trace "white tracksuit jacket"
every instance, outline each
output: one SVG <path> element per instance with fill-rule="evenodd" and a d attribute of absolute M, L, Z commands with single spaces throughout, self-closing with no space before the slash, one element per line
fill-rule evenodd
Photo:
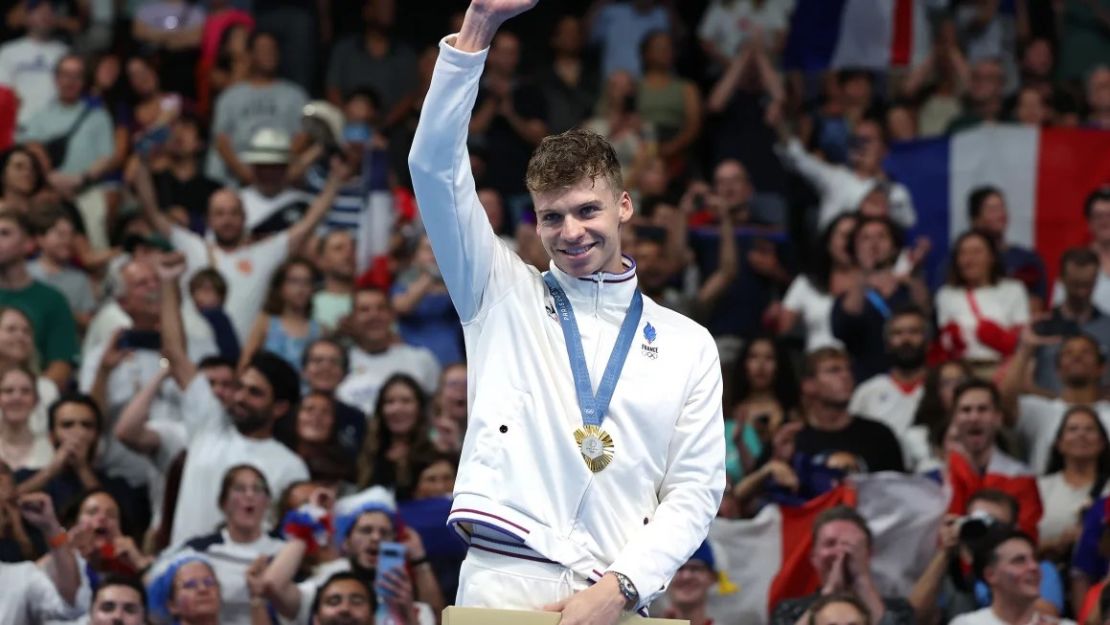
<path fill-rule="evenodd" d="M 657 597 L 704 538 L 718 509 L 725 484 L 721 373 L 715 342 L 704 328 L 645 297 L 643 315 L 602 427 L 615 439 L 615 461 L 595 476 L 585 465 L 572 436 L 582 422 L 562 331 L 541 275 L 511 252 L 493 232 L 478 199 L 466 149 L 468 126 L 487 52 L 464 53 L 443 41 L 409 160 L 419 207 L 441 271 L 463 324 L 468 364 L 469 418 L 450 520 L 453 525 L 484 524 L 519 538 L 534 551 L 593 581 L 610 569 L 623 573 L 635 584 L 644 606 Z M 595 392 L 636 285 L 635 267 L 626 259 L 629 269 L 621 275 L 603 274 L 578 279 L 551 268 L 574 307 Z"/>

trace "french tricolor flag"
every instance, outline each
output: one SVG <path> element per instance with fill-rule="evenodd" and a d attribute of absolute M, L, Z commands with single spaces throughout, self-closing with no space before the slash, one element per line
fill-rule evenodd
<path fill-rule="evenodd" d="M 971 190 L 983 185 L 993 185 L 1004 191 L 1009 209 L 1008 242 L 1036 249 L 1045 261 L 1050 280 L 1056 275 L 1059 258 L 1067 248 L 1089 243 L 1083 211 L 1084 200 L 1092 190 L 1110 181 L 1110 132 L 1086 129 L 1064 128 L 1041 129 L 1007 124 L 987 124 L 949 136 L 893 145 L 885 165 L 889 176 L 908 187 L 917 213 L 917 224 L 912 234 L 928 236 L 934 246 L 926 266 L 935 282 L 943 277 L 949 243 L 968 228 L 967 199 Z"/>
<path fill-rule="evenodd" d="M 808 71 L 818 71 L 830 68 L 855 68 L 885 71 L 892 67 L 912 66 L 924 60 L 930 49 L 930 30 L 926 10 L 932 0 L 798 0 L 791 21 L 789 35 L 784 54 L 786 68 Z"/>

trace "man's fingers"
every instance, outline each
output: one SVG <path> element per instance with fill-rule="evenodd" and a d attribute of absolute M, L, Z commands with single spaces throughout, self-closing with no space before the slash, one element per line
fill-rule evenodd
<path fill-rule="evenodd" d="M 556 612 L 561 612 L 565 609 L 568 599 L 564 599 L 555 603 L 548 604 L 542 608 L 543 611 Z"/>

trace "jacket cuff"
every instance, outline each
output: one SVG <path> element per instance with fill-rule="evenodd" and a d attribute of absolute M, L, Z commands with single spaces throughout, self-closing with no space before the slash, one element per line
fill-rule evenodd
<path fill-rule="evenodd" d="M 453 44 L 459 35 L 457 33 L 446 36 L 440 40 L 439 48 L 440 52 L 439 59 L 461 68 L 468 69 L 479 67 L 484 65 L 489 51 L 488 47 L 482 50 L 475 52 L 466 52 L 455 48 Z"/>

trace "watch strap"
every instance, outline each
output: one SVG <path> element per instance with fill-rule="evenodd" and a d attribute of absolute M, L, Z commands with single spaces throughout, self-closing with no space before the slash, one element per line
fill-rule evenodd
<path fill-rule="evenodd" d="M 627 576 L 617 571 L 611 571 L 617 579 L 620 592 L 626 598 L 625 610 L 630 611 L 635 610 L 639 602 L 639 595 L 635 586 Z"/>

